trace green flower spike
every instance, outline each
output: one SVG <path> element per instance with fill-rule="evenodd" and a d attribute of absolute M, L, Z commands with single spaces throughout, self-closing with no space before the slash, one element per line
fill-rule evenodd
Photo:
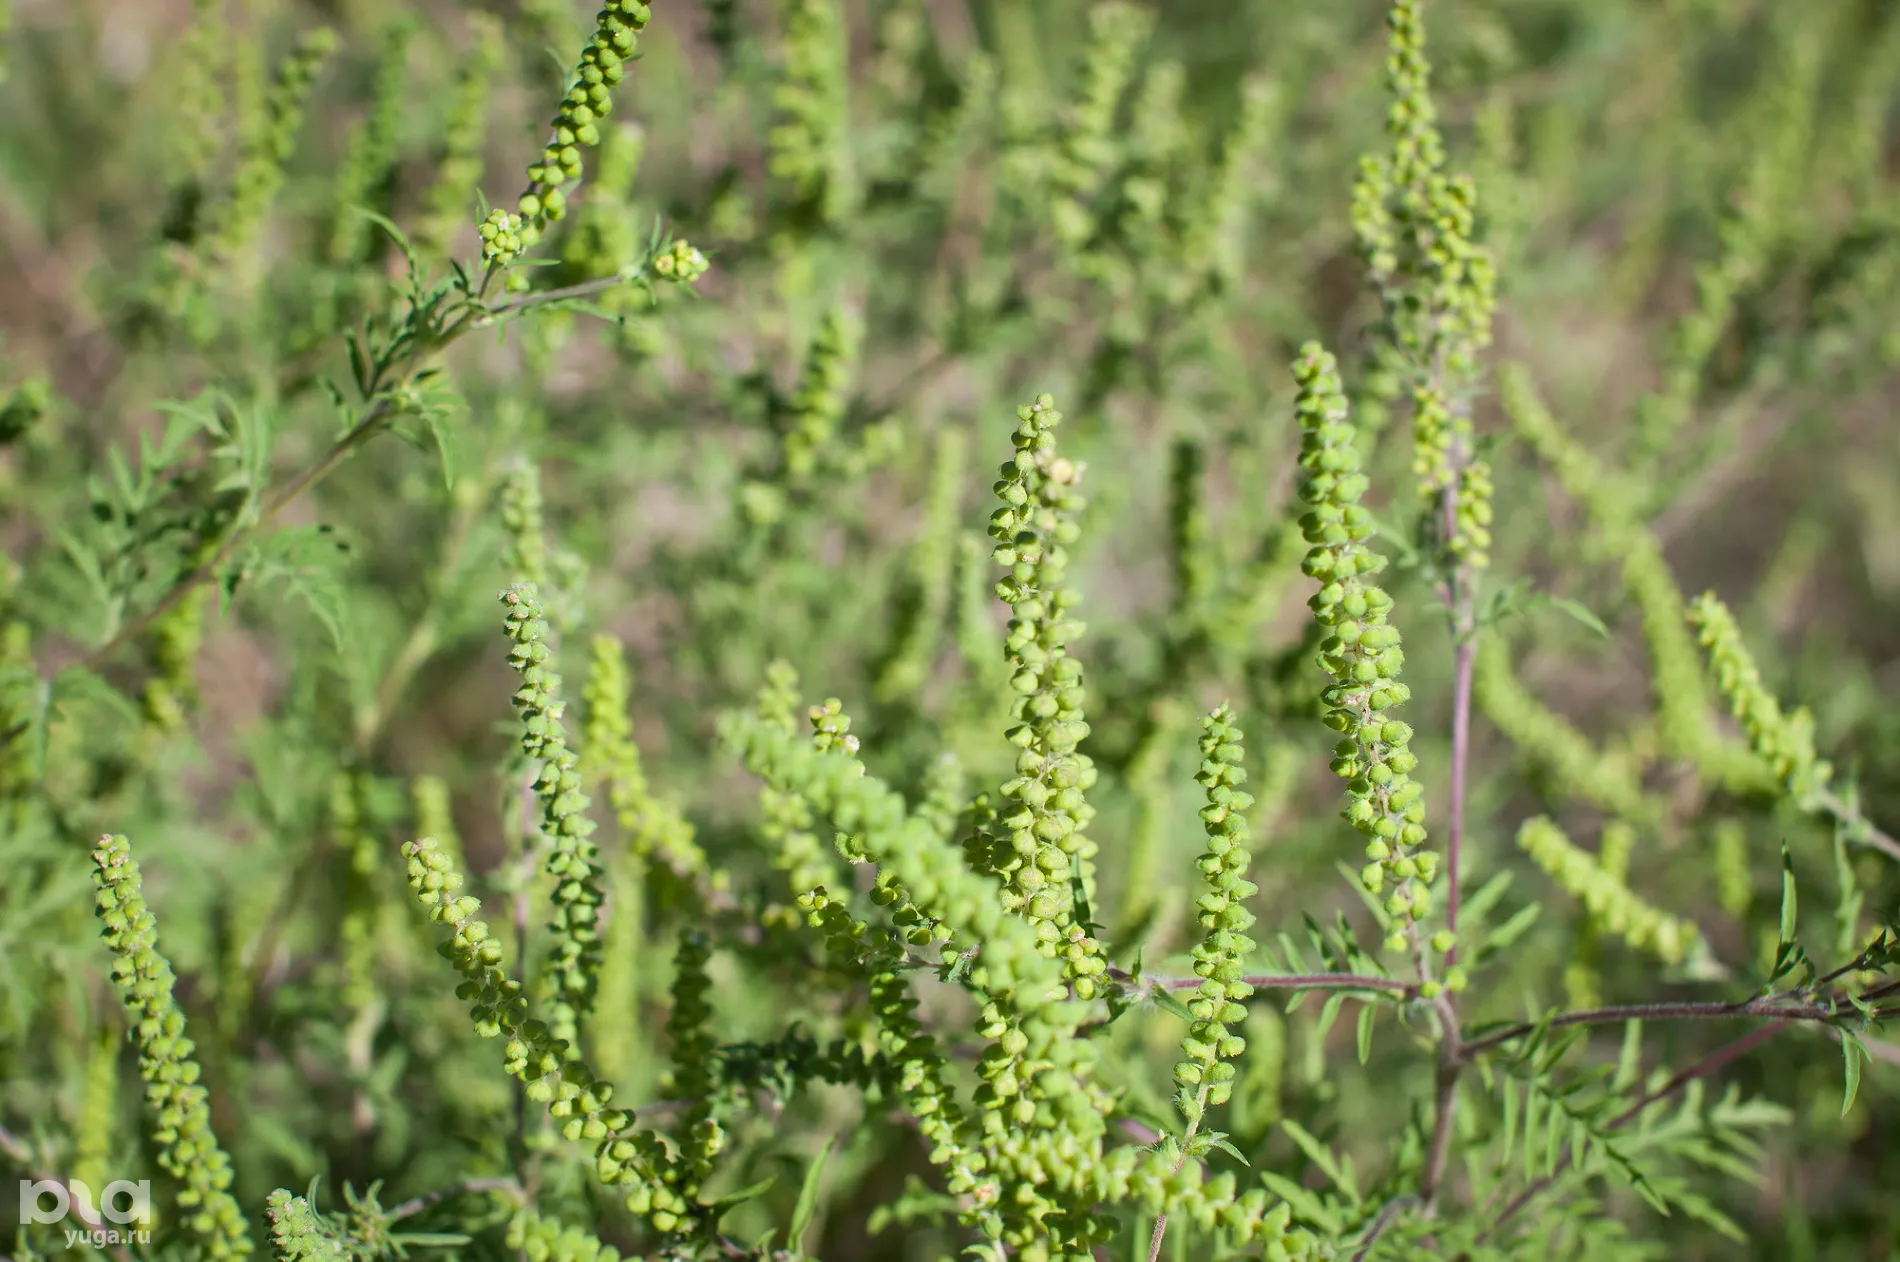
<path fill-rule="evenodd" d="M 1236 787 L 1246 779 L 1241 765 L 1243 734 L 1225 703 L 1204 719 L 1200 748 L 1203 760 L 1197 779 L 1206 791 L 1207 803 L 1200 812 L 1209 847 L 1196 863 L 1209 890 L 1197 902 L 1197 919 L 1204 933 L 1193 949 L 1194 971 L 1203 984 L 1186 1005 L 1194 1019 L 1182 1044 L 1182 1060 L 1174 1066 L 1174 1078 L 1180 1089 L 1175 1100 L 1191 1130 L 1199 1127 L 1208 1106 L 1227 1103 L 1236 1069 L 1231 1062 L 1245 1051 L 1246 1041 L 1227 1027 L 1244 1022 L 1252 987 L 1241 979 L 1245 959 L 1256 945 L 1244 932 L 1256 919 L 1243 905 L 1259 888 L 1244 877 L 1250 860 L 1246 814 L 1253 803 L 1252 796 Z"/>
<path fill-rule="evenodd" d="M 112 978 L 130 1020 L 130 1037 L 138 1048 L 140 1067 L 155 1125 L 152 1133 L 159 1167 L 182 1184 L 176 1200 L 186 1214 L 185 1226 L 198 1242 L 198 1256 L 211 1259 L 241 1258 L 254 1251 L 244 1213 L 228 1190 L 234 1177 L 230 1161 L 211 1128 L 208 1092 L 199 1082 L 200 1066 L 194 1058 L 195 1044 L 185 1033 L 185 1016 L 173 997 L 175 979 L 171 965 L 158 948 L 156 921 L 143 896 L 141 871 L 124 836 L 104 836 L 93 851 L 96 913 L 103 926 L 103 940 L 113 955 Z"/>
<path fill-rule="evenodd" d="M 695 840 L 693 826 L 675 803 L 657 796 L 647 779 L 629 716 L 632 680 L 622 644 L 611 636 L 599 635 L 591 643 L 588 674 L 582 690 L 588 714 L 584 730 L 583 771 L 602 788 L 630 854 L 642 859 L 656 858 L 703 895 L 711 893 L 716 880 L 705 855 Z"/>
<path fill-rule="evenodd" d="M 508 660 L 523 680 L 513 699 L 523 723 L 522 750 L 542 765 L 533 788 L 541 810 L 540 828 L 549 846 L 545 868 L 557 883 L 552 896 L 551 949 L 546 969 L 554 988 L 552 1023 L 556 1037 L 577 1049 L 579 1023 L 592 1010 L 600 964 L 599 912 L 604 899 L 602 876 L 578 757 L 568 746 L 562 721 L 565 704 L 560 698 L 561 677 L 551 669 L 552 654 L 547 642 L 549 630 L 534 586 L 520 583 L 503 594 L 508 635 L 514 646 Z"/>
<path fill-rule="evenodd" d="M 1409 749 L 1411 726 L 1390 717 L 1390 709 L 1410 699 L 1409 688 L 1398 678 L 1404 659 L 1399 631 L 1387 622 L 1393 599 L 1364 578 L 1384 569 L 1387 560 L 1365 545 L 1374 532 L 1370 514 L 1359 503 L 1367 488 L 1334 357 L 1315 343 L 1308 343 L 1293 367 L 1299 390 L 1296 408 L 1303 431 L 1299 495 L 1309 508 L 1299 522 L 1309 548 L 1301 569 L 1323 586 L 1308 604 L 1329 634 L 1320 647 L 1320 664 L 1335 681 L 1322 692 L 1327 726 L 1340 733 L 1331 769 L 1347 782 L 1352 800 L 1344 815 L 1367 838 L 1362 883 L 1373 894 L 1392 886 L 1384 907 L 1393 920 L 1386 948 L 1401 951 L 1407 943 L 1406 925 L 1427 915 L 1431 905 L 1426 889 L 1436 872 L 1438 855 L 1423 848 L 1425 838 L 1423 788 L 1409 777 L 1418 759 Z"/>
<path fill-rule="evenodd" d="M 1121 145 L 1116 126 L 1116 109 L 1138 64 L 1140 53 L 1153 28 L 1155 19 L 1146 9 L 1114 0 L 1093 6 L 1089 14 L 1090 36 L 1082 58 L 1080 95 L 1065 109 L 1060 143 L 1049 156 L 1047 215 L 1065 255 L 1076 263 L 1097 224 L 1091 205 L 1116 161 Z"/>
<path fill-rule="evenodd" d="M 1479 355 L 1490 342 L 1497 275 L 1489 252 L 1474 242 L 1477 194 L 1470 176 L 1446 172 L 1446 154 L 1432 99 L 1420 0 L 1397 0 L 1390 10 L 1387 67 L 1389 155 L 1363 158 L 1351 209 L 1358 247 L 1381 299 L 1387 338 L 1405 367 L 1414 413 L 1414 471 L 1451 554 L 1462 564 L 1478 570 L 1488 565 L 1492 517 L 1490 468 L 1474 452 L 1471 402 L 1481 370 Z M 1454 499 L 1449 521 L 1444 520 L 1447 497 Z"/>
<path fill-rule="evenodd" d="M 340 44 L 339 36 L 327 27 L 307 32 L 283 61 L 263 105 L 262 115 L 250 123 L 227 201 L 218 209 L 209 242 L 213 256 L 229 260 L 250 247 L 261 232 L 271 205 L 284 183 L 284 168 L 294 150 L 297 134 L 302 126 L 307 98 L 324 63 Z"/>
<path fill-rule="evenodd" d="M 1816 754 L 1813 717 L 1804 707 L 1787 714 L 1765 685 L 1733 617 L 1725 605 L 1711 592 L 1694 599 L 1686 616 L 1707 652 L 1716 681 L 1753 749 L 1772 769 L 1775 776 L 1808 810 L 1813 799 L 1828 790 L 1833 767 Z"/>
<path fill-rule="evenodd" d="M 1095 813 L 1083 797 L 1097 777 L 1091 760 L 1077 749 L 1090 730 L 1083 716 L 1082 666 L 1066 648 L 1084 629 L 1070 614 L 1081 594 L 1065 584 L 1068 549 L 1080 535 L 1075 519 L 1085 502 L 1076 489 L 1083 469 L 1056 452 L 1055 429 L 1062 418 L 1047 393 L 1018 410 L 1015 457 L 1003 466 L 995 490 L 1004 503 L 991 517 L 990 534 L 998 542 L 991 559 L 1010 570 L 995 591 L 1013 609 L 1005 647 L 1016 698 L 1007 739 L 1019 749 L 1015 777 L 1003 786 L 1002 827 L 1007 830 L 1008 850 L 999 854 L 1005 905 L 1029 918 L 1047 952 L 1063 956 L 1079 999 L 1094 997 L 1106 965 L 1092 929 L 1079 918 L 1074 888 L 1088 889 L 1094 844 L 1082 832 Z"/>
<path fill-rule="evenodd" d="M 530 1017 L 528 1001 L 503 965 L 503 949 L 479 914 L 480 900 L 460 893 L 464 878 L 433 836 L 404 844 L 409 886 L 431 919 L 453 931 L 437 949 L 464 978 L 455 992 L 468 1006 L 476 1035 L 486 1038 L 506 1036 L 505 1069 L 524 1085 L 526 1098 L 545 1105 L 567 1141 L 592 1144 L 596 1176 L 606 1185 L 626 1190 L 628 1211 L 646 1219 L 659 1233 L 671 1233 L 685 1222 L 690 1207 L 675 1186 L 688 1175 L 655 1131 L 633 1131 L 634 1114 L 612 1106 L 614 1090 L 552 1033 L 547 1023 Z"/>
<path fill-rule="evenodd" d="M 468 16 L 474 39 L 472 48 L 462 55 L 444 128 L 442 152 L 434 180 L 424 195 L 424 213 L 411 234 L 420 252 L 433 258 L 448 254 L 455 235 L 467 224 L 465 207 L 482 178 L 487 105 L 492 98 L 503 47 L 501 24 L 491 14 L 473 13 Z"/>
<path fill-rule="evenodd" d="M 820 225 L 835 221 L 846 208 L 848 196 L 846 163 L 847 89 L 847 23 L 841 0 L 779 0 L 774 6 L 782 35 L 780 42 L 780 69 L 770 99 L 777 118 L 767 134 L 768 172 L 783 188 L 784 201 L 801 217 Z"/>
<path fill-rule="evenodd" d="M 947 1170 L 947 1187 L 953 1196 L 974 1195 L 986 1172 L 984 1153 L 969 1144 L 964 1114 L 947 1079 L 948 1064 L 936 1037 L 917 1017 L 918 1002 L 907 984 L 907 958 L 900 938 L 855 919 L 822 886 L 801 896 L 799 903 L 810 924 L 824 934 L 831 953 L 866 972 L 871 1010 L 877 1018 L 879 1051 L 894 1063 L 896 1084 L 923 1137 L 931 1145 L 930 1160 Z"/>
<path fill-rule="evenodd" d="M 624 64 L 634 58 L 640 33 L 650 19 L 650 7 L 642 0 L 605 0 L 596 18 L 596 29 L 580 59 L 573 85 L 568 91 L 552 124 L 554 133 L 537 163 L 529 168 L 530 188 L 522 194 L 516 208 L 521 218 L 520 239 L 524 247 L 533 246 L 549 223 L 565 218 L 565 195 L 560 186 L 579 179 L 585 168 L 580 150 L 600 144 L 599 122 L 612 111 L 611 88 L 624 78 Z"/>
<path fill-rule="evenodd" d="M 358 261 L 371 231 L 371 222 L 355 212 L 355 207 L 372 204 L 375 190 L 398 158 L 401 128 L 409 95 L 410 81 L 408 51 L 417 26 L 414 18 L 406 14 L 393 18 L 385 30 L 372 85 L 368 115 L 351 128 L 344 159 L 335 182 L 335 205 L 329 249 L 330 261 L 340 264 Z"/>
<path fill-rule="evenodd" d="M 693 1101 L 683 1115 L 682 1124 L 689 1136 L 685 1149 L 695 1180 L 703 1180 L 712 1174 L 714 1159 L 724 1146 L 725 1136 L 713 1113 L 715 1039 L 710 1029 L 712 981 L 707 970 L 711 952 L 707 937 L 699 931 L 687 931 L 681 938 L 676 955 L 676 971 L 672 993 L 673 1007 L 666 1026 L 672 1047 L 673 1070 L 670 1079 L 670 1094 Z"/>

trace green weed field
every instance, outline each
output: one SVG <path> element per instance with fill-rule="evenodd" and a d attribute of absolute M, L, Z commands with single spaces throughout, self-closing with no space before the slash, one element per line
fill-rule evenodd
<path fill-rule="evenodd" d="M 14 1258 L 806 1260 L 1896 1261 L 1900 1237 L 1900 7 L 1881 0 L 611 0 L 597 13 L 557 0 L 0 0 L 0 1250 Z"/>

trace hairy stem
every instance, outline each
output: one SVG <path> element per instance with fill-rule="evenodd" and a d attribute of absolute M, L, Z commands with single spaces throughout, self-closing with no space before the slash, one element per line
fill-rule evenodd
<path fill-rule="evenodd" d="M 1209 1084 L 1203 1083 L 1198 1092 L 1196 1114 L 1190 1121 L 1181 1138 L 1181 1150 L 1173 1166 L 1173 1173 L 1178 1174 L 1188 1158 L 1188 1145 L 1198 1129 L 1200 1119 L 1206 1107 L 1210 1089 Z M 1164 1210 L 1159 1212 L 1150 1238 L 1148 1262 L 1158 1262 L 1168 1223 L 1168 1213 Z"/>

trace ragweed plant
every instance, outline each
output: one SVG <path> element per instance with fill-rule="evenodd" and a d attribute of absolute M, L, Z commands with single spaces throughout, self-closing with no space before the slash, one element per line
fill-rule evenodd
<path fill-rule="evenodd" d="M 1393 3 L 1226 6 L 1002 0 L 506 6 L 196 0 L 172 30 L 136 7 L 81 0 L 11 14 L 0 127 L 0 1164 L 38 1192 L 6 1255 L 666 1259 L 1331 1259 L 1376 1262 L 1858 1257 L 1895 1237 L 1895 1049 L 1900 731 L 1892 716 L 1894 381 L 1900 189 L 1887 166 L 1900 22 L 1857 0 L 1775 6 Z M 128 1189 L 150 1180 L 150 1237 L 114 1235 Z"/>

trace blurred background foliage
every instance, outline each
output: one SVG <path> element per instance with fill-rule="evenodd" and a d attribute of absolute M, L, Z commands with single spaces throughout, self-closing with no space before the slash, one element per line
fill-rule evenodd
<path fill-rule="evenodd" d="M 1071 0 L 662 0 L 594 171 L 544 256 L 554 286 L 620 267 L 662 221 L 711 256 L 696 299 L 624 293 L 452 351 L 426 428 L 373 442 L 289 506 L 280 524 L 307 528 L 202 613 L 201 644 L 145 635 L 98 665 L 110 684 L 49 697 L 38 682 L 135 625 L 208 535 L 186 518 L 295 477 L 335 436 L 325 379 L 348 380 L 340 332 L 383 308 L 406 265 L 366 206 L 407 232 L 431 276 L 474 252 L 479 190 L 508 205 L 591 17 L 563 0 L 463 6 L 426 0 L 11 0 L 0 108 L 0 511 L 9 705 L 44 711 L 34 750 L 13 749 L 0 850 L 0 1119 L 26 1163 L 118 1177 L 144 1161 L 136 1091 L 115 1079 L 112 1006 L 90 908 L 85 849 L 105 831 L 140 848 L 246 1205 L 278 1186 L 386 1180 L 389 1200 L 507 1167 L 510 1098 L 405 901 L 395 849 L 444 792 L 455 833 L 498 894 L 521 834 L 497 593 L 539 545 L 573 682 L 596 631 L 627 643 L 644 768 L 752 913 L 787 894 L 759 857 L 752 790 L 711 729 L 783 655 L 813 689 L 845 699 L 871 768 L 915 798 L 940 751 L 958 753 L 981 785 L 1007 775 L 1000 621 L 983 527 L 1017 402 L 1054 392 L 1091 498 L 1079 560 L 1106 926 L 1120 960 L 1181 961 L 1193 895 L 1195 714 L 1229 697 L 1251 733 L 1262 928 L 1364 912 L 1334 863 L 1359 861 L 1339 820 L 1289 506 L 1297 439 L 1288 362 L 1310 337 L 1340 350 L 1360 422 L 1379 433 L 1390 393 L 1362 351 L 1375 314 L 1346 213 L 1358 157 L 1383 146 L 1384 5 L 1375 0 L 1169 0 L 1129 11 Z M 1435 89 L 1455 164 L 1473 172 L 1501 291 L 1495 356 L 1526 364 L 1567 438 L 1606 469 L 1587 496 L 1487 396 L 1477 414 L 1497 471 L 1494 590 L 1549 593 L 1493 627 L 1481 671 L 1467 857 L 1472 884 L 1514 872 L 1502 912 L 1543 900 L 1546 911 L 1473 985 L 1472 1016 L 1517 1017 L 1531 994 L 1581 1003 L 1709 993 L 1610 941 L 1511 844 L 1522 819 L 1548 812 L 1590 849 L 1608 821 L 1633 827 L 1628 881 L 1743 969 L 1773 947 L 1781 840 L 1821 908 L 1840 881 L 1826 828 L 1779 806 L 1764 778 L 1671 753 L 1622 524 L 1651 531 L 1684 593 L 1713 588 L 1735 608 L 1772 689 L 1815 710 L 1819 747 L 1855 774 L 1873 820 L 1900 820 L 1900 425 L 1894 418 L 1900 242 L 1894 143 L 1900 9 L 1881 0 L 1432 0 Z M 1628 1204 L 1633 1234 L 1670 1258 L 1900 1258 L 1900 1069 L 1880 1062 L 1842 1119 L 1836 1053 L 1796 1031 L 1724 1075 L 1794 1114 L 1766 1143 L 1763 1182 L 1702 1188 L 1735 1236 Z M 1385 1039 L 1361 1069 L 1348 1032 L 1258 1002 L 1229 1130 L 1255 1167 L 1311 1173 L 1274 1122 L 1285 1115 L 1379 1168 L 1381 1136 L 1429 1091 L 1430 1065 Z M 913 1134 L 839 1092 L 816 1091 L 741 1137 L 733 1185 L 797 1167 L 840 1133 L 814 1252 L 828 1259 L 936 1257 L 952 1237 L 872 1220 L 927 1163 Z M 671 905 L 624 871 L 615 950 L 600 1066 L 632 1103 L 662 1099 Z M 1444 807 L 1451 651 L 1429 581 L 1401 563 L 1393 580 L 1433 825 Z M 827 1015 L 778 942 L 714 958 L 720 1034 L 735 1041 Z M 1163 1113 L 1178 1024 L 1158 1013 L 1119 1032 L 1133 1108 Z M 1374 450 L 1384 548 L 1402 562 L 1416 509 L 1401 423 Z M 321 26 L 340 36 L 300 104 L 277 76 L 297 41 Z M 1724 1035 L 1689 1025 L 1649 1030 L 1653 1053 L 1684 1064 Z M 535 1138 L 545 1195 L 585 1197 L 578 1167 Z M 1900 882 L 1889 860 L 1857 856 L 1870 908 L 1892 910 Z M 546 533 L 536 546 L 495 505 L 539 493 Z M 783 1219 L 795 1173 L 765 1199 Z"/>

